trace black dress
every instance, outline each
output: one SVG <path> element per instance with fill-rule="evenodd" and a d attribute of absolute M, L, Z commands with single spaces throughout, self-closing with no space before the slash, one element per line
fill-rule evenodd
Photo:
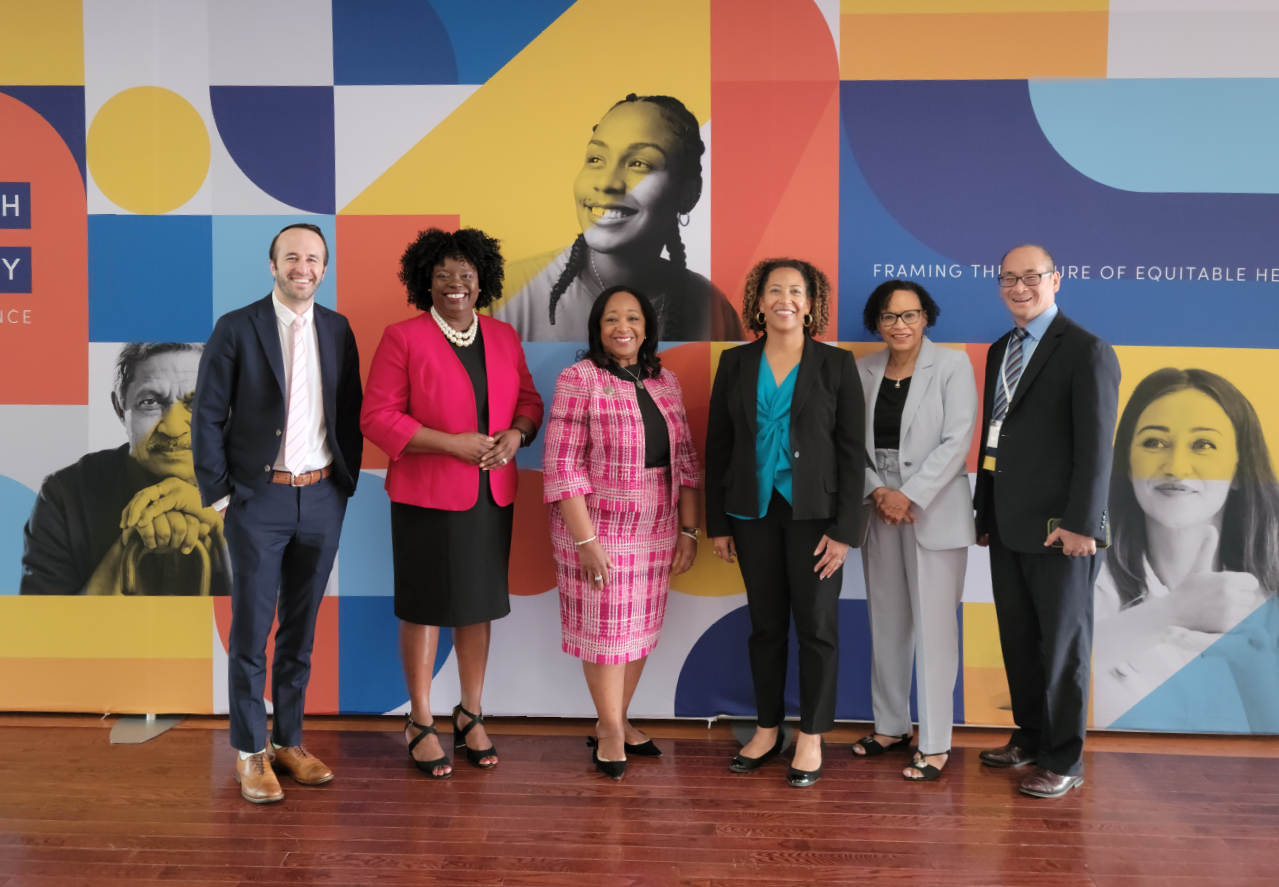
<path fill-rule="evenodd" d="M 493 499 L 488 471 L 481 471 L 476 505 L 465 511 L 451 511 L 391 502 L 391 528 L 394 569 L 394 609 L 397 619 L 414 624 L 455 627 L 487 622 L 509 614 L 508 568 L 512 536 L 514 505 L 500 506 Z M 487 429 L 489 421 L 487 380 L 482 337 L 477 329 L 476 341 L 468 348 L 449 344 L 467 372 L 474 387 L 478 428 Z"/>

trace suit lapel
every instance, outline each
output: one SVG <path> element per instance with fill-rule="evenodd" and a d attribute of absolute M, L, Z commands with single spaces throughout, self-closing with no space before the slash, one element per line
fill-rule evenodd
<path fill-rule="evenodd" d="M 1042 339 L 1036 347 L 1031 359 L 1020 379 L 1009 406 L 1010 414 L 1024 398 L 1026 392 L 1059 343 L 1067 322 L 1064 313 L 1059 310 Z"/>
<path fill-rule="evenodd" d="M 937 346 L 925 337 L 916 362 L 901 419 L 899 441 L 904 440 L 910 424 L 918 410 L 934 372 Z"/>
<path fill-rule="evenodd" d="M 822 345 L 816 342 L 810 337 L 805 337 L 804 348 L 802 354 L 792 400 L 791 412 L 792 416 L 798 414 L 802 407 L 805 400 L 820 372 L 821 365 L 826 355 L 823 349 L 830 346 Z"/>
<path fill-rule="evenodd" d="M 889 349 L 885 348 L 871 357 L 863 367 L 862 372 L 867 379 L 864 385 L 866 444 L 868 453 L 873 455 L 875 449 L 874 442 L 874 413 L 878 392 L 885 374 Z"/>
<path fill-rule="evenodd" d="M 740 348 L 744 348 L 741 359 L 741 378 L 739 388 L 739 394 L 751 433 L 753 439 L 758 434 L 757 415 L 757 392 L 763 352 L 763 337 L 754 342 Z"/>
<path fill-rule="evenodd" d="M 282 394 L 287 395 L 285 387 L 285 376 L 277 316 L 275 312 L 272 296 L 268 296 L 258 303 L 258 309 L 251 315 L 253 324 Z"/>
<path fill-rule="evenodd" d="M 326 311 L 316 304 L 313 310 L 318 346 L 318 355 L 321 374 L 322 398 L 325 409 L 326 420 L 336 414 L 336 397 L 337 371 L 336 348 L 331 320 Z"/>

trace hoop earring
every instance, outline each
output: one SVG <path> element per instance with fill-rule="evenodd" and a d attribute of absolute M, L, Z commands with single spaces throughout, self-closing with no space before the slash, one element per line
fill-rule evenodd
<path fill-rule="evenodd" d="M 812 318 L 811 314 L 804 314 L 803 324 L 806 328 L 811 326 L 813 318 Z"/>
<path fill-rule="evenodd" d="M 761 310 L 756 317 L 756 321 L 759 327 L 766 327 L 766 318 L 765 313 Z"/>
<path fill-rule="evenodd" d="M 677 218 L 678 224 L 682 227 L 687 227 L 690 223 L 691 220 L 690 213 L 686 212 L 677 214 Z"/>

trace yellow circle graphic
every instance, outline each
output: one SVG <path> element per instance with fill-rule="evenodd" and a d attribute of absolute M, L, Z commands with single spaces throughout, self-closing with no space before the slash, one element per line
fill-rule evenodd
<path fill-rule="evenodd" d="M 95 115 L 87 135 L 87 161 L 95 183 L 107 197 L 122 208 L 141 214 L 158 214 L 171 211 L 185 204 L 199 189 L 207 176 L 210 162 L 210 141 L 204 122 L 194 107 L 177 93 L 156 86 L 141 86 L 122 91 L 107 101 Z"/>

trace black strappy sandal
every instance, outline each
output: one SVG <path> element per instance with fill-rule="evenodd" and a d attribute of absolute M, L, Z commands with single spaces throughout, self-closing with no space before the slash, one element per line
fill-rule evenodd
<path fill-rule="evenodd" d="M 903 774 L 903 780 L 910 782 L 924 782 L 937 780 L 943 772 L 943 768 L 939 768 L 927 763 L 924 758 L 928 757 L 921 752 L 917 752 L 909 767 L 918 771 L 922 774 L 918 777 L 910 776 Z M 951 749 L 943 752 L 933 754 L 945 754 L 948 759 Z"/>
<path fill-rule="evenodd" d="M 446 756 L 430 761 L 420 761 L 412 756 L 412 752 L 426 735 L 439 735 L 433 725 L 421 725 L 412 720 L 411 715 L 406 713 L 406 728 L 413 727 L 420 731 L 417 736 L 408 741 L 408 749 L 411 759 L 415 766 L 429 777 L 435 779 L 445 779 L 452 775 L 451 763 Z M 448 772 L 441 774 L 434 773 L 435 769 L 444 766 L 451 767 Z"/>
<path fill-rule="evenodd" d="M 853 745 L 863 747 L 864 754 L 858 754 L 850 749 L 850 753 L 855 757 L 875 757 L 883 754 L 906 743 L 908 750 L 913 733 L 902 734 L 897 741 L 886 745 L 879 743 L 875 738 L 876 733 L 872 733 L 858 740 Z"/>
<path fill-rule="evenodd" d="M 497 755 L 495 747 L 491 745 L 486 749 L 475 750 L 466 745 L 465 740 L 466 734 L 478 724 L 483 725 L 483 716 L 474 714 L 468 711 L 459 703 L 453 710 L 452 715 L 454 742 L 454 749 L 465 749 L 465 753 L 468 763 L 480 769 L 491 769 L 496 766 L 496 762 L 489 764 L 481 764 L 483 758 Z M 465 727 L 459 728 L 458 723 L 459 712 L 471 719 Z"/>

